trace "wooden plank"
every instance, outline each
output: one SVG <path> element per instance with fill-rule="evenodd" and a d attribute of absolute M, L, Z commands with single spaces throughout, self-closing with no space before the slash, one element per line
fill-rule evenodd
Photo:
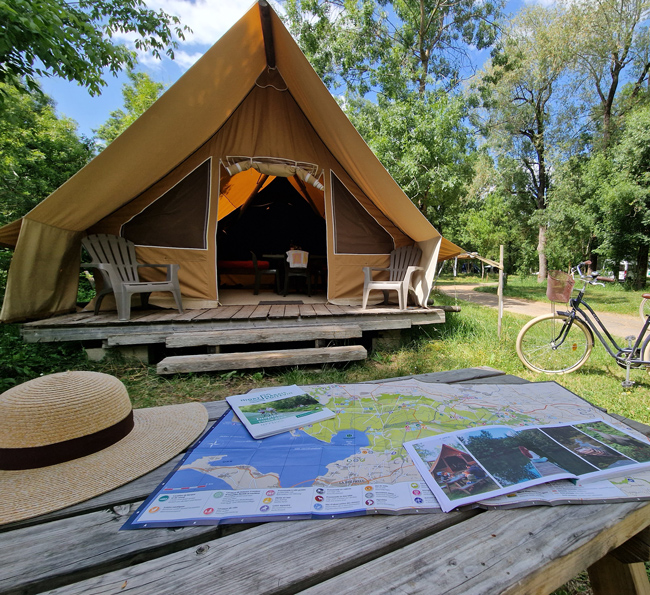
<path fill-rule="evenodd" d="M 28 322 L 23 324 L 23 327 L 44 326 L 51 326 L 62 325 L 80 320 L 91 318 L 94 316 L 94 312 L 90 311 L 88 312 L 73 312 L 35 321 Z"/>
<path fill-rule="evenodd" d="M 408 317 L 412 325 L 419 325 L 440 324 L 446 322 L 445 313 L 441 311 L 433 311 L 431 312 L 415 314 Z"/>
<path fill-rule="evenodd" d="M 612 413 L 608 413 L 613 417 L 626 424 L 645 435 L 650 437 L 650 428 L 649 426 L 637 421 L 629 419 L 623 416 Z"/>
<path fill-rule="evenodd" d="M 300 316 L 304 318 L 308 318 L 316 316 L 316 313 L 313 306 L 310 304 L 304 304 L 299 306 L 300 314 Z"/>
<path fill-rule="evenodd" d="M 433 584 L 437 593 L 462 595 L 550 593 L 604 556 L 612 548 L 621 544 L 637 531 L 650 523 L 650 503 L 626 503 L 619 504 L 534 507 L 483 514 L 465 521 L 461 527 L 451 528 L 330 579 L 304 591 L 303 595 L 356 594 L 362 584 L 364 594 L 407 593 L 429 593 Z"/>
<path fill-rule="evenodd" d="M 217 312 L 209 318 L 215 320 L 229 320 L 244 306 L 238 306 L 235 305 L 231 306 L 223 306 L 217 309 Z"/>
<path fill-rule="evenodd" d="M 462 381 L 465 382 L 470 382 L 476 384 L 525 384 L 531 382 L 525 379 L 512 375 L 504 375 L 502 376 L 479 378 L 469 381 Z"/>
<path fill-rule="evenodd" d="M 296 341 L 305 341 L 317 339 L 335 339 L 358 338 L 362 336 L 362 331 L 358 325 L 319 325 L 315 326 L 296 326 L 277 328 L 265 328 L 240 330 L 210 331 L 187 333 L 176 333 L 168 336 L 166 342 L 167 347 L 173 348 L 208 345 L 225 345 Z"/>
<path fill-rule="evenodd" d="M 410 319 L 405 317 L 399 318 L 378 318 L 374 317 L 370 318 L 356 317 L 356 322 L 364 331 L 369 330 L 394 330 L 411 328 L 411 323 Z"/>
<path fill-rule="evenodd" d="M 181 356 L 174 356 L 163 359 L 157 366 L 157 374 L 170 374 L 192 372 L 201 372 L 240 369 L 261 368 L 280 366 L 287 366 L 360 360 L 367 357 L 366 349 L 358 345 L 353 346 L 338 346 L 334 347 L 268 351 Z"/>
<path fill-rule="evenodd" d="M 182 314 L 178 312 L 173 322 L 189 321 L 194 319 L 205 311 L 205 309 L 186 309 Z"/>
<path fill-rule="evenodd" d="M 330 311 L 331 314 L 336 316 L 345 314 L 346 312 L 340 307 L 336 305 L 327 303 L 329 304 L 326 304 L 326 308 Z"/>
<path fill-rule="evenodd" d="M 64 323 L 67 326 L 72 326 L 89 324 L 94 326 L 104 324 L 108 322 L 117 324 L 127 322 L 118 320 L 116 311 L 100 311 L 97 315 L 90 318 L 82 318 L 78 317 L 72 321 Z"/>
<path fill-rule="evenodd" d="M 144 317 L 138 318 L 138 322 L 146 324 L 150 322 L 154 322 L 171 321 L 175 320 L 180 313 L 176 310 L 170 310 L 166 309 L 164 310 L 160 310 L 152 311 L 148 312 Z M 132 318 L 132 320 L 136 321 L 136 318 Z"/>
<path fill-rule="evenodd" d="M 155 548 L 157 544 L 147 545 L 161 534 L 176 536 L 174 532 L 156 530 L 125 532 L 138 535 L 142 541 L 138 557 L 152 560 L 132 566 L 124 557 L 129 551 L 128 545 L 106 534 L 110 542 L 101 547 L 99 540 L 84 539 L 81 543 L 91 545 L 90 551 L 78 550 L 75 557 L 82 556 L 87 565 L 94 558 L 108 557 L 112 560 L 118 559 L 124 568 L 56 590 L 58 595 L 78 593 L 82 594 L 120 593 L 126 585 L 129 593 L 150 593 L 173 595 L 190 592 L 197 594 L 214 593 L 216 583 L 220 593 L 267 594 L 296 593 L 305 587 L 369 560 L 379 558 L 387 552 L 417 542 L 450 526 L 456 525 L 477 513 L 473 511 L 464 513 L 361 517 L 341 519 L 266 523 L 219 539 L 207 539 L 198 546 L 189 547 L 161 558 Z M 45 575 L 33 561 L 29 572 Z M 41 542 L 35 553 L 48 552 L 48 547 Z M 25 570 L 31 563 L 23 557 L 20 569 Z M 48 570 L 54 571 L 54 564 L 48 563 Z M 17 552 L 11 561 L 21 559 Z"/>
<path fill-rule="evenodd" d="M 229 406 L 225 400 L 220 401 L 214 401 L 210 402 L 202 403 L 208 411 L 209 416 L 209 420 L 211 423 L 215 421 L 221 417 L 225 412 L 229 410 Z"/>
<path fill-rule="evenodd" d="M 258 305 L 255 309 L 250 318 L 253 319 L 262 319 L 267 318 L 271 307 L 270 305 Z"/>
<path fill-rule="evenodd" d="M 640 562 L 629 564 L 623 563 L 612 555 L 608 555 L 589 567 L 588 571 L 592 592 L 596 595 L 650 595 L 650 585 L 644 564 Z"/>
<path fill-rule="evenodd" d="M 422 382 L 433 383 L 445 383 L 449 384 L 465 382 L 470 383 L 480 379 L 495 377 L 499 379 L 504 378 L 504 372 L 490 367 L 481 367 L 469 368 L 423 374 L 367 381 L 371 383 L 378 383 L 400 381 L 414 378 Z"/>
<path fill-rule="evenodd" d="M 618 548 L 614 549 L 610 554 L 624 564 L 630 564 L 640 562 L 646 562 L 650 561 L 650 528 L 646 528 Z M 622 419 L 626 422 L 630 422 L 625 418 Z"/>
<path fill-rule="evenodd" d="M 285 312 L 284 316 L 288 318 L 298 318 L 300 314 L 299 308 L 298 305 L 292 305 L 290 304 L 285 306 Z"/>
<path fill-rule="evenodd" d="M 0 592 L 38 593 L 92 574 L 91 569 L 99 567 L 99 571 L 124 564 L 127 558 L 137 556 L 146 559 L 157 554 L 162 555 L 174 550 L 174 543 L 179 542 L 184 546 L 197 545 L 205 538 L 214 538 L 220 533 L 219 527 L 194 527 L 180 529 L 178 536 L 175 531 L 117 531 L 139 503 L 133 504 L 59 520 L 37 526 L 23 528 L 2 534 L 3 549 L 0 558 Z M 57 548 L 56 544 L 66 544 Z"/>
<path fill-rule="evenodd" d="M 134 320 L 119 323 L 114 312 L 107 316 L 103 324 L 71 324 L 64 327 L 54 326 L 21 326 L 24 342 L 49 342 L 95 340 L 103 340 L 112 335 L 167 332 L 171 329 L 184 332 L 242 328 L 257 328 L 262 324 L 271 328 L 277 328 L 292 322 L 292 318 L 285 320 L 282 316 L 260 320 L 247 319 L 231 320 L 231 316 L 242 307 L 234 306 L 191 312 L 192 320 L 183 321 L 183 315 L 174 312 L 174 319 L 161 322 L 152 321 L 147 324 Z M 414 314 L 392 310 L 389 314 L 355 315 L 346 314 L 338 317 L 336 322 L 358 324 L 363 331 L 385 330 L 403 328 L 409 328 Z M 317 315 L 312 305 L 299 306 L 303 324 L 321 324 L 324 318 Z M 437 323 L 439 314 L 434 314 L 433 318 L 426 317 L 423 322 Z M 327 318 L 331 320 L 332 314 L 328 312 Z M 261 308 L 271 308 L 270 305 Z"/>
<path fill-rule="evenodd" d="M 252 305 L 248 305 L 242 307 L 238 312 L 233 315 L 231 319 L 235 320 L 236 319 L 248 319 L 255 310 L 256 306 Z"/>
<path fill-rule="evenodd" d="M 219 306 L 221 307 L 207 309 L 202 311 L 199 315 L 193 318 L 194 321 L 199 321 L 210 320 L 215 319 L 218 315 L 222 315 L 227 312 L 229 312 L 229 307 L 223 306 Z"/>
<path fill-rule="evenodd" d="M 312 304 L 312 306 L 317 317 L 318 316 L 331 316 L 331 313 L 324 304 Z"/>
<path fill-rule="evenodd" d="M 169 332 L 139 333 L 114 335 L 108 336 L 106 340 L 106 346 L 110 347 L 128 345 L 145 345 L 155 343 L 165 343 L 166 338 L 172 333 L 171 329 Z"/>
<path fill-rule="evenodd" d="M 50 342 L 92 340 L 103 340 L 112 335 L 141 332 L 143 333 L 166 332 L 170 329 L 180 332 L 187 332 L 216 330 L 220 328 L 231 331 L 234 327 L 245 329 L 260 327 L 260 321 L 246 320 L 237 321 L 205 319 L 186 323 L 174 321 L 170 323 L 133 324 L 128 326 L 116 324 L 103 327 L 71 327 L 50 329 L 42 327 L 23 331 L 25 342 Z M 410 321 L 408 317 L 394 317 L 390 318 L 380 317 L 345 316 L 338 318 L 336 322 L 357 324 L 364 331 L 410 328 Z M 283 318 L 267 319 L 262 323 L 269 328 L 280 328 L 286 324 Z M 302 318 L 302 324 L 322 324 L 323 317 Z"/>
<path fill-rule="evenodd" d="M 280 318 L 284 317 L 285 306 L 283 305 L 272 305 L 269 312 L 269 318 Z"/>

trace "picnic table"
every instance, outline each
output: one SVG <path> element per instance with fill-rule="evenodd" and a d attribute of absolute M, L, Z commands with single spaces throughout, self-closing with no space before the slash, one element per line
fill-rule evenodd
<path fill-rule="evenodd" d="M 126 531 L 118 531 L 128 517 L 180 460 L 180 456 L 138 480 L 88 501 L 48 515 L 0 527 L 0 593 L 46 593 L 67 594 L 136 593 L 148 594 L 211 593 L 279 594 L 402 593 L 470 594 L 513 593 L 549 593 L 588 568 L 594 593 L 650 593 L 650 587 L 642 562 L 648 559 L 650 539 L 650 501 L 583 505 L 539 506 L 507 510 L 470 510 L 448 513 L 364 516 L 332 519 Z M 425 382 L 520 383 L 527 381 L 486 367 L 414 376 Z M 217 420 L 227 407 L 225 402 L 207 403 L 211 420 Z M 633 422 L 634 428 L 650 432 L 650 428 Z"/>

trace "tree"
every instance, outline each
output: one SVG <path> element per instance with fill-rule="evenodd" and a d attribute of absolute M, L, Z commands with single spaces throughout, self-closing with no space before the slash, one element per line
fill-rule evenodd
<path fill-rule="evenodd" d="M 470 50 L 489 48 L 496 40 L 498 33 L 497 21 L 501 13 L 502 1 L 452 0 L 288 0 L 286 5 L 289 27 L 316 70 L 330 88 L 335 90 L 342 83 L 349 95 L 363 97 L 373 90 L 395 100 L 414 90 L 422 96 L 425 90 L 443 82 L 450 88 L 455 86 L 461 78 L 463 69 L 471 64 Z M 382 10 L 387 5 L 391 11 Z"/>
<path fill-rule="evenodd" d="M 482 73 L 477 86 L 483 97 L 486 116 L 482 128 L 492 148 L 498 155 L 516 159 L 526 175 L 525 189 L 532 207 L 538 231 L 538 277 L 540 281 L 546 279 L 547 263 L 546 245 L 547 241 L 547 197 L 551 182 L 550 173 L 551 147 L 560 148 L 571 137 L 575 124 L 581 121 L 573 109 L 572 96 L 573 86 L 566 76 L 572 57 L 572 29 L 566 26 L 563 12 L 557 9 L 530 6 L 523 8 L 511 23 L 505 41 L 505 50 L 488 64 Z"/>
<path fill-rule="evenodd" d="M 289 0 L 286 4 L 289 26 L 310 61 L 333 92 L 344 88 L 346 113 L 387 169 L 410 198 L 439 230 L 446 228 L 472 175 L 472 157 L 474 140 L 466 122 L 467 112 L 465 101 L 457 92 L 463 71 L 470 63 L 470 49 L 490 47 L 498 33 L 497 21 L 502 5 L 501 1 L 447 0 Z"/>
<path fill-rule="evenodd" d="M 112 111 L 107 121 L 95 131 L 95 136 L 103 142 L 105 146 L 109 144 L 127 128 L 155 102 L 164 90 L 164 84 L 155 81 L 145 73 L 129 70 L 127 74 L 130 82 L 123 85 L 122 92 L 125 108 Z"/>
<path fill-rule="evenodd" d="M 536 247 L 529 239 L 535 230 L 529 221 L 533 212 L 526 192 L 522 190 L 525 186 L 526 176 L 515 160 L 505 157 L 500 157 L 497 164 L 487 152 L 481 151 L 475 160 L 475 171 L 472 182 L 467 189 L 449 235 L 457 243 L 469 251 L 474 251 L 485 257 L 499 260 L 500 245 L 505 246 L 505 268 L 507 273 L 518 271 L 527 274 L 537 268 Z"/>
<path fill-rule="evenodd" d="M 25 94 L 7 85 L 0 85 L 1 91 L 9 98 L 0 117 L 0 226 L 24 215 L 63 183 L 89 161 L 92 155 L 92 142 L 77 135 L 75 122 L 69 118 L 57 118 L 52 100 L 40 92 Z"/>
<path fill-rule="evenodd" d="M 553 186 L 549 192 L 547 213 L 548 229 L 548 241 L 547 250 L 551 268 L 564 269 L 571 265 L 590 259 L 594 270 L 598 267 L 598 244 L 601 238 L 602 206 L 600 198 L 600 186 L 609 174 L 610 165 L 607 159 L 593 159 L 604 155 L 584 152 L 571 157 L 557 166 Z"/>
<path fill-rule="evenodd" d="M 0 84 L 0 91 L 8 98 L 4 111 L 0 112 L 0 226 L 22 217 L 88 162 L 93 154 L 93 142 L 77 135 L 75 121 L 56 116 L 52 100 L 40 92 L 24 93 L 10 86 Z M 4 291 L 11 255 L 10 250 L 0 248 L 0 297 Z"/>
<path fill-rule="evenodd" d="M 133 36 L 135 48 L 140 51 L 149 52 L 158 58 L 164 53 L 173 58 L 173 51 L 177 44 L 175 36 L 182 39 L 188 28 L 180 26 L 180 19 L 164 12 L 149 9 L 143 0 L 82 0 L 72 3 L 61 0 L 5 0 L 0 3 L 0 82 L 6 91 L 0 94 L 0 108 L 7 98 L 6 89 L 27 87 L 30 91 L 38 91 L 36 77 L 58 76 L 87 87 L 91 95 L 97 95 L 106 84 L 104 70 L 115 74 L 125 67 L 134 68 L 137 54 L 123 45 L 115 42 L 114 35 L 129 34 Z"/>
<path fill-rule="evenodd" d="M 600 178 L 599 197 L 603 210 L 602 251 L 611 255 L 617 260 L 627 258 L 636 260 L 634 287 L 639 288 L 646 286 L 646 275 L 650 242 L 650 106 L 644 106 L 628 115 L 625 121 L 625 126 L 619 143 L 611 148 L 611 160 L 607 178 Z"/>
<path fill-rule="evenodd" d="M 427 92 L 421 97 L 417 92 L 399 102 L 379 96 L 377 104 L 362 99 L 349 107 L 348 114 L 352 122 L 396 181 L 413 202 L 441 233 L 449 228 L 456 216 L 457 207 L 473 175 L 474 145 L 473 138 L 466 126 L 466 109 L 461 97 L 454 97 L 441 92 Z"/>
<path fill-rule="evenodd" d="M 621 115 L 634 106 L 634 102 L 629 100 L 637 98 L 647 80 L 650 69 L 648 28 L 642 25 L 648 18 L 650 4 L 648 0 L 582 0 L 567 3 L 569 15 L 574 21 L 575 40 L 576 70 L 595 91 L 598 110 L 597 118 L 602 122 L 602 147 L 607 148 L 610 144 L 614 127 L 614 118 Z M 617 94 L 628 70 L 632 87 L 629 91 L 628 102 L 620 105 L 616 114 Z"/>

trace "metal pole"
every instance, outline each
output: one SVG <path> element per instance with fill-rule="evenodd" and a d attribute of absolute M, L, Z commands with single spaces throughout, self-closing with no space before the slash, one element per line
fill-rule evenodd
<path fill-rule="evenodd" d="M 504 245 L 500 245 L 499 273 L 498 298 L 498 338 L 501 339 L 501 332 L 503 312 L 503 293 L 504 289 L 503 285 L 504 275 Z"/>

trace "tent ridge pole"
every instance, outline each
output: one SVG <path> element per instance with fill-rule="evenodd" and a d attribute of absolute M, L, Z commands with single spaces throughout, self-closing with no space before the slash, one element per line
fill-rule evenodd
<path fill-rule="evenodd" d="M 276 65 L 275 56 L 270 9 L 269 3 L 265 0 L 259 0 L 258 4 L 259 6 L 262 30 L 266 56 L 267 66 L 272 69 L 275 69 Z"/>

